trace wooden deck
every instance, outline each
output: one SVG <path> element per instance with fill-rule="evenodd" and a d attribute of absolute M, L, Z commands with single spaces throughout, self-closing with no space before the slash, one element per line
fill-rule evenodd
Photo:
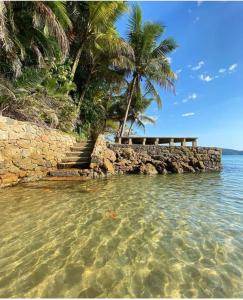
<path fill-rule="evenodd" d="M 190 142 L 193 148 L 197 146 L 197 137 L 142 137 L 134 136 L 130 136 L 128 137 L 116 137 L 115 142 L 119 144 L 130 144 L 153 145 L 161 145 L 166 144 L 170 146 L 175 146 L 179 143 L 180 146 L 187 146 L 187 143 Z"/>

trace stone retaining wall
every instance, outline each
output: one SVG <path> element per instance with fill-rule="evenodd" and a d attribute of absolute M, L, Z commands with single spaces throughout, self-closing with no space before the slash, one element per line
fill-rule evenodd
<path fill-rule="evenodd" d="M 10 118 L 0 116 L 0 186 L 5 186 L 14 184 L 21 181 L 33 180 L 46 175 L 48 171 L 56 168 L 57 164 L 65 155 L 65 153 L 75 141 L 75 138 L 57 130 L 41 127 L 31 123 L 18 121 Z"/>
<path fill-rule="evenodd" d="M 183 147 L 177 146 L 173 147 L 150 145 L 130 145 L 106 144 L 105 140 L 103 136 L 98 137 L 91 159 L 91 167 L 97 174 L 123 174 L 127 173 L 134 174 L 156 174 L 179 173 L 190 172 L 219 171 L 221 168 L 221 149 L 217 148 L 197 147 Z"/>

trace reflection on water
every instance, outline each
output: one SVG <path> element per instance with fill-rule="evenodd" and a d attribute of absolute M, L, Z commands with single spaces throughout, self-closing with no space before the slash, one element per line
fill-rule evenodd
<path fill-rule="evenodd" d="M 187 174 L 148 177 L 144 176 L 125 176 L 110 178 L 106 180 L 95 180 L 83 183 L 73 182 L 48 182 L 31 183 L 0 191 L 0 297 L 225 297 L 243 297 L 243 158 L 227 157 L 224 161 L 224 169 L 222 173 Z"/>

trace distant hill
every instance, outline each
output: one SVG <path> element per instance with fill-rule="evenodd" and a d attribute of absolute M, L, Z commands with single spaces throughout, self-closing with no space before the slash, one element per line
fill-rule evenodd
<path fill-rule="evenodd" d="M 236 150 L 232 149 L 225 149 L 223 148 L 222 150 L 222 154 L 225 155 L 243 155 L 243 151 Z"/>

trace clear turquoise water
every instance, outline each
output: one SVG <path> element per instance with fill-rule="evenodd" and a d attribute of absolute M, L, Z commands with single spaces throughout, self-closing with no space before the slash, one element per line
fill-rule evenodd
<path fill-rule="evenodd" d="M 223 161 L 224 169 L 219 173 L 211 173 L 156 176 L 124 176 L 86 182 L 45 182 L 31 183 L 5 189 L 0 191 L 0 297 L 243 297 L 243 156 L 224 156 Z"/>

